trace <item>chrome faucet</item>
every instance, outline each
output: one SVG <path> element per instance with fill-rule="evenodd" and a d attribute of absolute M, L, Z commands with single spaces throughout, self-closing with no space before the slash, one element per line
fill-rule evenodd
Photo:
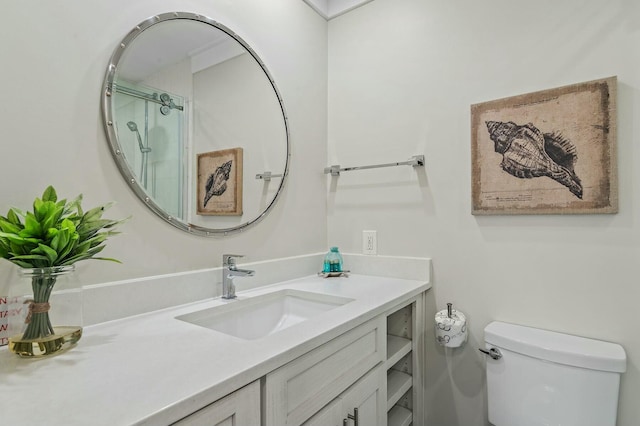
<path fill-rule="evenodd" d="M 223 254 L 223 290 L 222 298 L 227 299 L 236 299 L 235 288 L 233 280 L 236 277 L 254 276 L 255 272 L 254 270 L 238 269 L 236 265 L 236 258 L 244 257 L 243 255 Z"/>

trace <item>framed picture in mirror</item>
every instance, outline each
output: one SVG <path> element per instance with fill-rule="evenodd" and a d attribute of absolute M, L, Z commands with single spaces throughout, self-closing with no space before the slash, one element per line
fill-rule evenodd
<path fill-rule="evenodd" d="M 240 147 L 197 154 L 197 215 L 242 215 L 242 204 L 243 162 L 243 149 Z"/>

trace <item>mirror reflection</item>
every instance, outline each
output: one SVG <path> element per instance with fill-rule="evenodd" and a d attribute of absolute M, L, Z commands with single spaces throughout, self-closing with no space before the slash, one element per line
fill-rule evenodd
<path fill-rule="evenodd" d="M 272 206 L 280 193 L 286 179 L 289 157 L 288 129 L 283 105 L 272 78 L 253 50 L 245 42 L 223 26 L 207 18 L 187 13 L 171 13 L 157 16 L 144 21 L 128 34 L 114 53 L 105 81 L 103 108 L 106 128 L 112 152 L 121 172 L 134 191 L 153 211 L 178 228 L 197 234 L 208 235 L 239 231 L 260 220 Z"/>

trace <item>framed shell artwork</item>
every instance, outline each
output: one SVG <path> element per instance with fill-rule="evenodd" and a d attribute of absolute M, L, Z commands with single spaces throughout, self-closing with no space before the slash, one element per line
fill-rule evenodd
<path fill-rule="evenodd" d="M 616 77 L 592 81 L 471 105 L 472 209 L 473 215 L 508 214 L 567 214 L 618 213 L 618 201 L 616 142 Z"/>
<path fill-rule="evenodd" d="M 243 152 L 242 148 L 227 149 L 197 154 L 197 215 L 242 215 Z"/>

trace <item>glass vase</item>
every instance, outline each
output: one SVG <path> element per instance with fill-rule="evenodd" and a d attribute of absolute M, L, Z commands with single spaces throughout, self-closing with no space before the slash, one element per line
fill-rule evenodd
<path fill-rule="evenodd" d="M 82 289 L 74 273 L 75 267 L 71 265 L 44 268 L 18 269 L 18 278 L 10 290 L 10 312 L 8 324 L 9 338 L 9 350 L 22 357 L 38 357 L 54 355 L 64 351 L 76 344 L 82 335 Z"/>

